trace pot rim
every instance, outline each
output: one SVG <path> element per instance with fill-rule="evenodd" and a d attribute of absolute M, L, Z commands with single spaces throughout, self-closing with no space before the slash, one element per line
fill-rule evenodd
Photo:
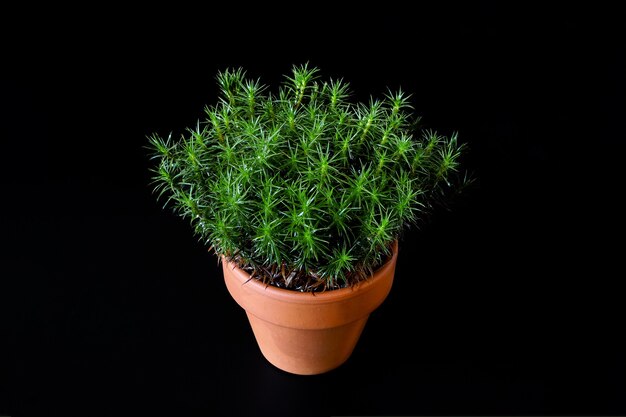
<path fill-rule="evenodd" d="M 385 278 L 386 274 L 384 272 L 390 268 L 394 268 L 398 253 L 398 242 L 396 239 L 392 246 L 392 256 L 381 266 L 376 270 L 370 278 L 360 282 L 353 286 L 344 288 L 329 290 L 321 292 L 303 292 L 276 287 L 262 282 L 256 279 L 250 279 L 250 275 L 231 262 L 222 257 L 222 261 L 231 269 L 236 279 L 251 290 L 273 299 L 292 303 L 307 304 L 318 304 L 331 303 L 357 295 L 376 285 Z"/>

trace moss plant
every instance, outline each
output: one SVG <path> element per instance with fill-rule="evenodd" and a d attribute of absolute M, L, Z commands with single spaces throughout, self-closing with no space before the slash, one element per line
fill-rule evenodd
<path fill-rule="evenodd" d="M 177 141 L 155 135 L 149 136 L 149 146 L 156 161 L 154 169 L 155 191 L 181 216 L 190 221 L 198 237 L 219 256 L 223 255 L 268 284 L 301 291 L 315 291 L 349 286 L 367 277 L 389 257 L 391 245 L 409 226 L 418 224 L 435 205 L 460 186 L 459 159 L 465 150 L 455 134 L 448 137 L 421 128 L 409 102 L 409 96 L 402 91 L 390 92 L 381 98 L 362 103 L 351 100 L 348 82 L 321 79 L 318 68 L 296 65 L 275 92 L 257 80 L 247 78 L 244 69 L 226 70 L 216 74 L 221 97 L 205 109 L 206 116 Z"/>

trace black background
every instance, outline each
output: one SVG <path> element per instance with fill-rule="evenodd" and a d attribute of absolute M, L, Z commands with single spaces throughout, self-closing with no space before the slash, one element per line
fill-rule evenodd
<path fill-rule="evenodd" d="M 624 329 L 622 188 L 625 129 L 625 53 L 622 15 L 615 9 L 592 6 L 469 5 L 403 6 L 392 4 L 322 7 L 313 3 L 288 6 L 280 11 L 237 5 L 132 10 L 94 5 L 93 9 L 18 10 L 4 14 L 0 185 L 2 206 L 1 298 L 0 415 L 35 416 L 81 414 L 95 416 L 132 415 L 626 415 L 626 361 L 621 337 Z M 227 294 L 216 260 L 195 238 L 186 222 L 163 210 L 151 192 L 145 144 L 149 133 L 178 134 L 195 123 L 215 95 L 214 73 L 223 68 L 240 66 L 274 86 L 293 65 L 306 62 L 321 68 L 323 75 L 349 79 L 358 99 L 382 95 L 388 86 L 412 93 L 413 104 L 426 125 L 447 134 L 456 131 L 472 150 L 465 162 L 477 177 L 476 186 L 448 212 L 438 212 L 419 230 L 410 230 L 401 242 L 395 284 L 387 301 L 373 314 L 352 357 L 341 368 L 320 376 L 299 377 L 277 370 L 261 357 L 244 313 Z"/>

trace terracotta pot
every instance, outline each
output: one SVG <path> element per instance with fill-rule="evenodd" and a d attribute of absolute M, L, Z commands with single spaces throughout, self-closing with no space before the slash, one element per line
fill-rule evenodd
<path fill-rule="evenodd" d="M 282 289 L 264 284 L 254 279 L 233 264 L 223 260 L 224 279 L 229 292 L 236 301 L 246 312 L 260 350 L 268 361 L 280 369 L 295 374 L 308 375 L 324 373 L 338 367 L 349 358 L 359 338 L 369 316 L 386 298 L 391 288 L 397 259 L 398 246 L 396 241 L 391 259 L 376 271 L 372 277 L 353 288 L 347 288 L 312 294 Z"/>

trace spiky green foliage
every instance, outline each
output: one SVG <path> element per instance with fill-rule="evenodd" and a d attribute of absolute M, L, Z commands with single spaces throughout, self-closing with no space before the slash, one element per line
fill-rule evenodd
<path fill-rule="evenodd" d="M 454 184 L 464 146 L 458 142 L 456 134 L 446 137 L 419 127 L 406 93 L 400 91 L 363 103 L 350 101 L 349 84 L 341 80 L 321 80 L 317 67 L 294 66 L 277 91 L 271 91 L 258 80 L 247 79 L 243 69 L 227 70 L 216 74 L 221 96 L 215 105 L 205 107 L 206 117 L 177 141 L 155 135 L 150 137 L 150 148 L 158 163 L 154 170 L 155 189 L 179 215 L 190 220 L 198 236 L 219 255 L 224 255 L 257 277 L 278 286 L 305 291 L 343 287 L 363 279 L 388 258 L 391 245 L 408 226 L 418 224 Z"/>

